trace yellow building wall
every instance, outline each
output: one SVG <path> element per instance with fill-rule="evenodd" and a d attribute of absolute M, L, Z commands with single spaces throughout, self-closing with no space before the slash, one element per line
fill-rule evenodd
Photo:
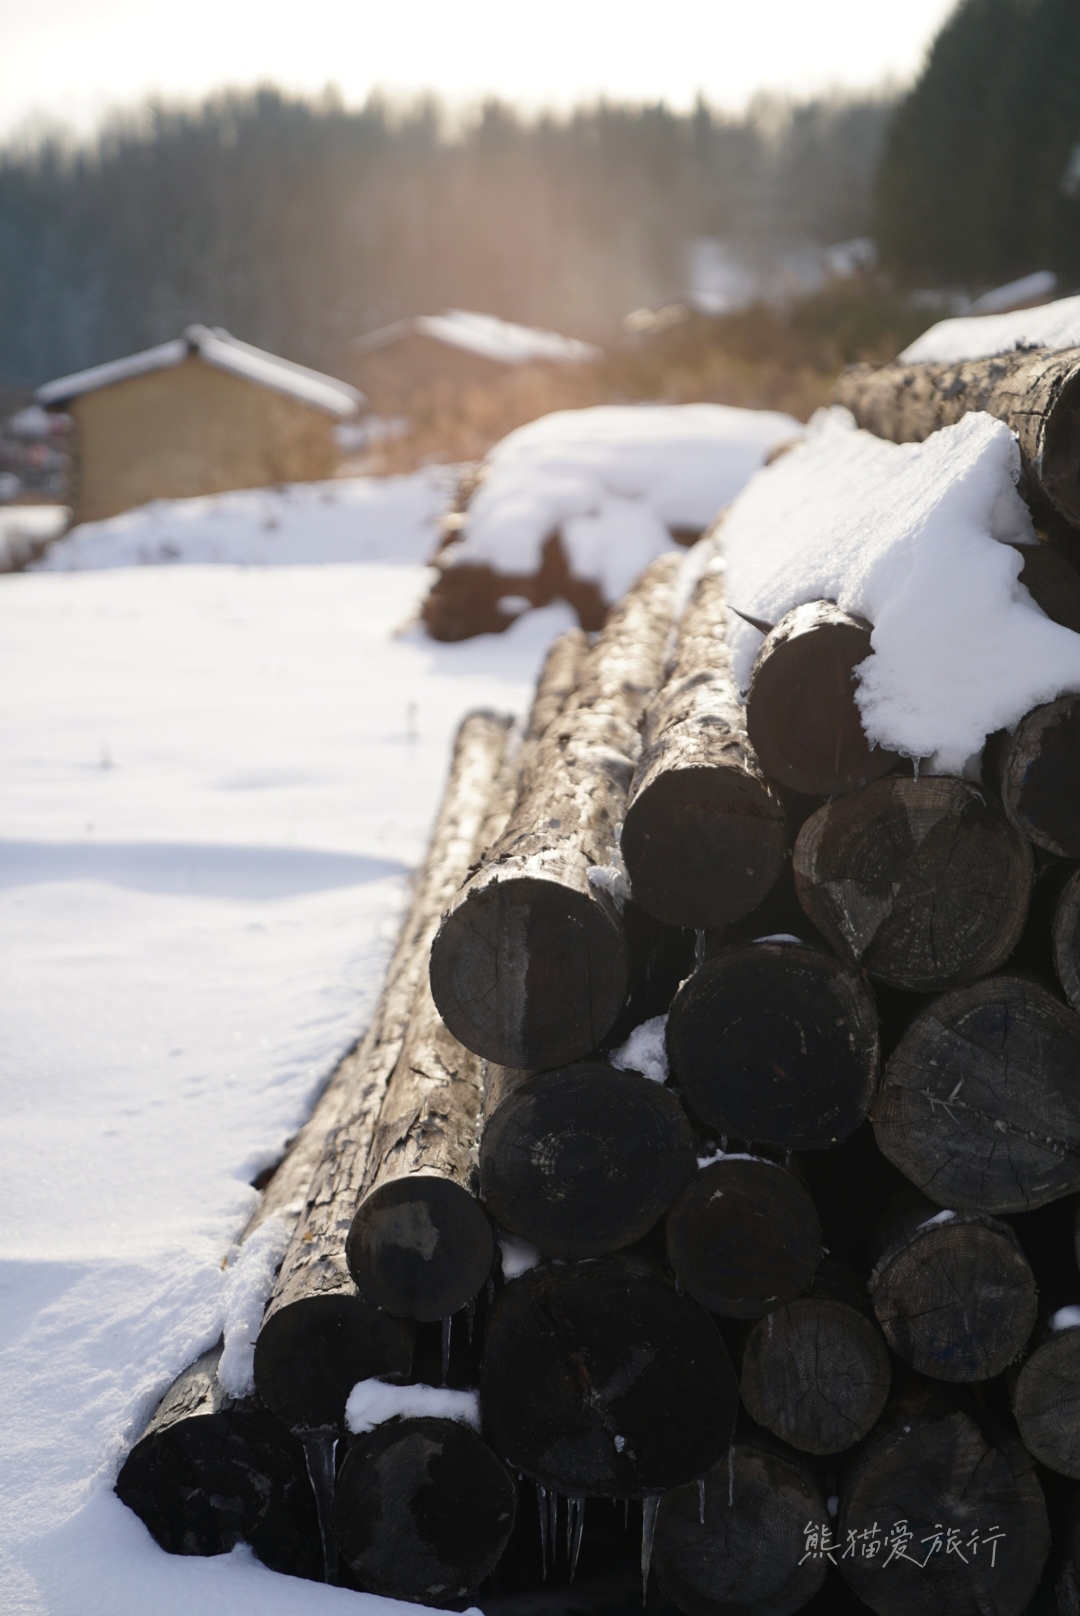
<path fill-rule="evenodd" d="M 338 459 L 333 438 L 334 418 L 279 393 L 214 368 L 193 356 L 178 366 L 122 380 L 73 400 L 70 409 L 76 425 L 76 460 L 74 484 L 74 521 L 87 521 L 110 516 L 157 498 L 183 497 L 332 476 Z"/>

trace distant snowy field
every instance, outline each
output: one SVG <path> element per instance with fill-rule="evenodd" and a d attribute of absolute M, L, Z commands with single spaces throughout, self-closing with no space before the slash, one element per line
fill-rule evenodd
<path fill-rule="evenodd" d="M 0 1609 L 8 1616 L 276 1616 L 417 1609 L 274 1575 L 243 1551 L 210 1561 L 166 1556 L 110 1491 L 121 1458 L 172 1377 L 220 1332 L 223 1256 L 256 1198 L 248 1180 L 281 1151 L 331 1067 L 364 1027 L 442 786 L 455 725 L 470 706 L 523 709 L 547 642 L 572 619 L 560 606 L 529 614 L 506 635 L 441 647 L 399 627 L 417 607 L 444 490 L 441 474 L 164 505 L 82 529 L 49 552 L 45 571 L 0 578 L 0 917 L 5 983 L 0 1087 Z M 167 560 L 286 563 L 290 565 L 139 565 Z"/>

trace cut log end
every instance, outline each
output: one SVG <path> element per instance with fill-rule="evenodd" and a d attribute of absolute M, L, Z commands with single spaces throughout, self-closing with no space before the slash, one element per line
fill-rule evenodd
<path fill-rule="evenodd" d="M 509 1466 L 566 1495 L 638 1498 L 701 1477 L 726 1454 L 739 1398 L 736 1379 L 719 1331 L 707 1313 L 642 1263 L 610 1258 L 588 1263 L 538 1267 L 509 1284 L 497 1298 L 487 1326 L 481 1388 L 485 1436 Z"/>
<path fill-rule="evenodd" d="M 856 699 L 855 668 L 870 655 L 870 626 L 828 602 L 814 602 L 789 612 L 767 636 L 758 653 L 747 699 L 746 720 L 748 737 L 766 774 L 785 788 L 808 795 L 829 796 L 858 787 L 888 772 L 898 761 L 898 754 L 869 743 Z"/>
<path fill-rule="evenodd" d="M 358 1380 L 377 1377 L 391 1381 L 406 1381 L 411 1373 L 415 1333 L 413 1325 L 388 1315 L 363 1296 L 346 1293 L 307 1296 L 271 1311 L 257 1338 L 254 1365 L 257 1392 L 262 1401 L 292 1428 L 343 1427 L 347 1397 Z"/>
<path fill-rule="evenodd" d="M 796 840 L 793 858 L 797 896 L 808 917 L 839 954 L 887 985 L 916 992 L 932 992 L 995 971 L 1011 953 L 1023 929 L 1033 884 L 1033 858 L 1027 840 L 971 784 L 947 777 L 899 778 L 878 781 L 822 806 L 804 822 Z"/>
<path fill-rule="evenodd" d="M 636 901 L 658 919 L 675 926 L 703 929 L 729 924 L 754 910 L 778 880 L 786 851 L 786 828 L 782 807 L 764 782 L 745 769 L 670 768 L 631 800 L 620 841 Z"/>
<path fill-rule="evenodd" d="M 879 1049 L 877 1016 L 873 999 L 862 977 L 825 953 L 792 944 L 762 942 L 722 949 L 686 981 L 672 1004 L 667 1031 L 668 1053 L 684 1097 L 697 1116 L 723 1134 L 789 1149 L 821 1149 L 848 1137 L 866 1117 L 877 1080 Z"/>
<path fill-rule="evenodd" d="M 999 764 L 1002 800 L 1009 819 L 1036 845 L 1057 856 L 1072 859 L 1080 858 L 1080 696 L 1072 695 L 1038 707 L 1027 714 L 1003 748 Z"/>
<path fill-rule="evenodd" d="M 474 885 L 443 921 L 431 950 L 431 994 L 449 1030 L 467 1048 L 499 1065 L 532 1070 L 564 1065 L 595 1049 L 614 1022 L 626 992 L 629 968 L 625 940 L 609 902 L 556 881 L 529 877 L 501 879 L 497 876 Z"/>
<path fill-rule="evenodd" d="M 829 1520 L 823 1495 L 808 1466 L 797 1458 L 738 1443 L 731 1456 L 705 1478 L 703 1493 L 694 1485 L 665 1493 L 658 1511 L 653 1558 L 660 1590 L 687 1616 L 793 1616 L 818 1591 L 830 1566 L 826 1555 L 807 1552 L 807 1524 L 817 1527 Z"/>
<path fill-rule="evenodd" d="M 367 1590 L 385 1596 L 437 1605 L 464 1597 L 476 1589 L 496 1566 L 513 1529 L 517 1493 L 511 1475 L 477 1434 L 460 1422 L 428 1417 L 393 1420 L 354 1440 L 337 1479 L 331 1523 L 338 1547 Z"/>
<path fill-rule="evenodd" d="M 1036 1459 L 1058 1473 L 1080 1481 L 1080 1329 L 1072 1327 L 1050 1335 L 1028 1358 L 1017 1376 L 1013 1392 L 1013 1409 L 1024 1444 Z"/>
<path fill-rule="evenodd" d="M 793 1173 L 768 1159 L 726 1156 L 701 1169 L 670 1211 L 667 1222 L 668 1261 L 687 1293 L 711 1311 L 733 1318 L 758 1318 L 779 1302 L 794 1300 L 810 1283 L 822 1257 L 820 1224 L 810 1195 Z"/>
<path fill-rule="evenodd" d="M 815 1455 L 832 1455 L 843 1451 L 865 1437 L 883 1411 L 891 1387 L 891 1363 L 880 1333 L 862 1311 L 839 1298 L 809 1295 L 775 1309 L 753 1326 L 744 1349 L 740 1386 L 742 1401 L 753 1419 L 794 1448 Z"/>
<path fill-rule="evenodd" d="M 418 1174 L 385 1182 L 366 1196 L 355 1214 L 346 1242 L 346 1257 L 352 1274 L 362 1293 L 394 1316 L 430 1322 L 449 1317 L 473 1299 L 488 1278 L 494 1257 L 494 1236 L 490 1219 L 472 1194 L 447 1178 Z"/>
<path fill-rule="evenodd" d="M 1036 1322 L 1037 1296 L 1034 1275 L 1011 1229 L 995 1220 L 967 1217 L 931 1218 L 908 1238 L 887 1251 L 871 1276 L 869 1287 L 874 1307 L 889 1344 L 903 1360 L 923 1374 L 951 1382 L 980 1382 L 1003 1372 L 1020 1354 Z"/>
<path fill-rule="evenodd" d="M 1067 998 L 1074 1011 L 1080 1011 L 1080 869 L 1069 878 L 1063 888 L 1055 909 L 1052 926 L 1053 959 L 1055 971 Z"/>
<path fill-rule="evenodd" d="M 618 1071 L 600 1062 L 587 1062 L 529 1078 L 506 1091 L 486 1122 L 480 1153 L 481 1193 L 496 1221 L 550 1255 L 566 1260 L 604 1255 L 635 1243 L 653 1227 L 695 1172 L 695 1141 L 677 1098 L 666 1088 L 631 1071 Z"/>

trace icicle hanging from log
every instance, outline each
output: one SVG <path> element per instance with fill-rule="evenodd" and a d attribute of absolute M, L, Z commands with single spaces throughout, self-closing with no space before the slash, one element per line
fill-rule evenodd
<path fill-rule="evenodd" d="M 447 1026 L 462 1044 L 490 1061 L 520 1069 L 545 1069 L 570 1062 L 592 1051 L 610 1029 L 623 1001 L 628 979 L 628 953 L 619 911 L 627 889 L 618 850 L 618 832 L 639 747 L 638 723 L 661 676 L 679 558 L 668 554 L 652 564 L 609 619 L 584 662 L 580 686 L 565 715 L 543 736 L 505 832 L 455 899 L 436 936 L 431 953 L 431 992 Z"/>

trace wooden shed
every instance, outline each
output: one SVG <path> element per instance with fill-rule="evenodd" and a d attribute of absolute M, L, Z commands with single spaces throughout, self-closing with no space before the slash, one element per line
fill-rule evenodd
<path fill-rule="evenodd" d="M 478 313 L 451 309 L 440 314 L 409 317 L 355 339 L 352 345 L 358 356 L 359 378 L 378 412 L 389 415 L 406 411 L 417 394 L 439 385 L 459 390 L 471 384 L 488 381 L 508 370 L 530 365 L 562 365 L 594 362 L 603 356 L 601 350 L 587 342 Z"/>
<path fill-rule="evenodd" d="M 154 499 L 210 494 L 231 489 L 319 479 L 333 475 L 339 457 L 333 429 L 356 415 L 365 401 L 361 392 L 349 385 L 241 342 L 224 330 L 195 325 L 171 342 L 43 385 L 34 396 L 44 408 L 67 411 L 76 422 L 71 497 L 74 522 L 105 518 Z"/>

